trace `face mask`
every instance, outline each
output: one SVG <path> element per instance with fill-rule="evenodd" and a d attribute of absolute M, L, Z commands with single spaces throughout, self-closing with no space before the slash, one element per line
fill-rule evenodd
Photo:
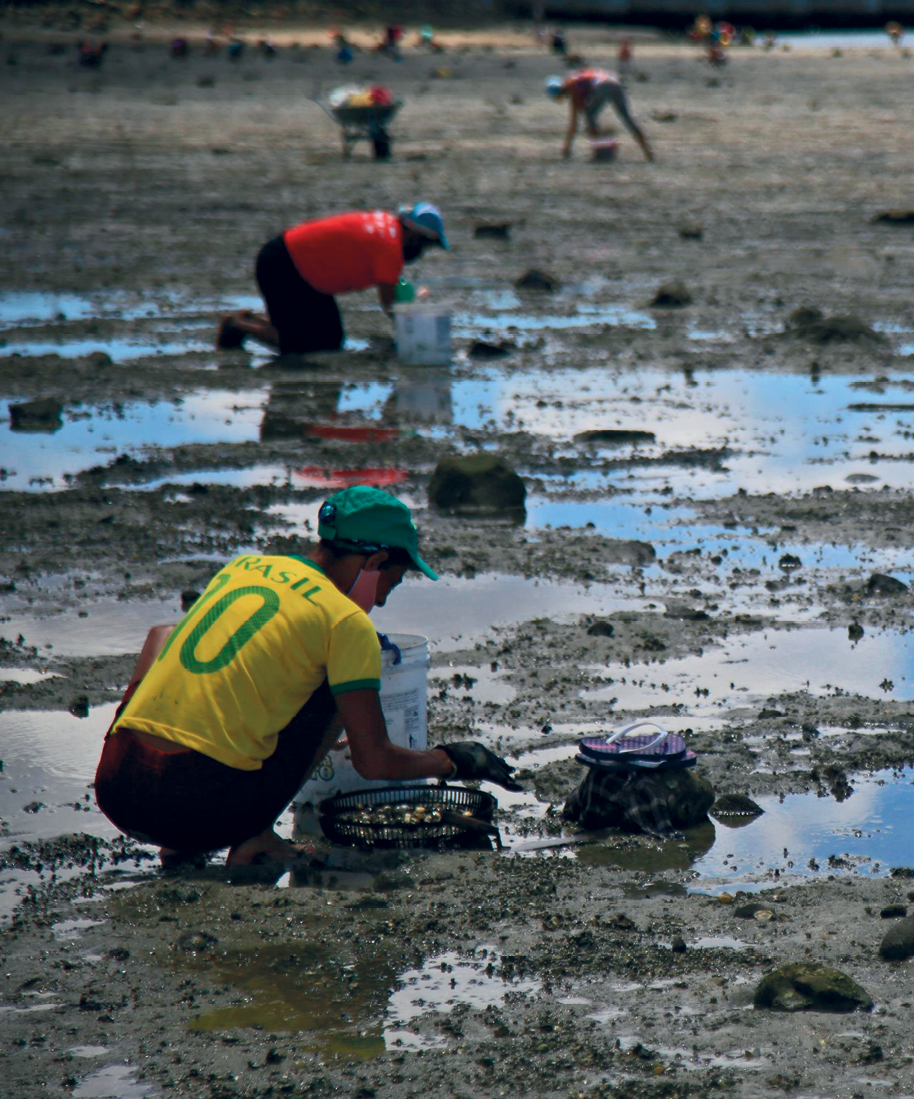
<path fill-rule="evenodd" d="M 367 613 L 371 612 L 375 604 L 377 590 L 380 577 L 380 570 L 369 571 L 361 568 L 351 588 L 347 593 L 348 597 Z"/>

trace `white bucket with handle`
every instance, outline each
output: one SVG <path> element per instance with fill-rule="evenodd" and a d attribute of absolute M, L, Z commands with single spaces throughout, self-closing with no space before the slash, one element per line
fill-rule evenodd
<path fill-rule="evenodd" d="M 382 664 L 380 700 L 389 737 L 393 743 L 412 749 L 423 750 L 427 745 L 427 684 L 429 661 L 428 639 L 424 636 L 391 634 L 388 639 L 400 649 L 401 661 L 395 665 L 395 654 L 387 650 L 382 651 Z M 330 750 L 300 790 L 295 800 L 297 807 L 296 830 L 311 832 L 318 830 L 316 810 L 319 803 L 326 798 L 358 789 L 375 788 L 397 784 L 391 780 L 370 781 L 361 777 L 353 766 L 348 748 L 337 751 Z M 402 780 L 414 786 L 417 779 Z"/>
<path fill-rule="evenodd" d="M 397 303 L 394 310 L 397 351 L 400 362 L 406 365 L 428 366 L 447 365 L 451 362 L 451 309 L 447 305 L 425 302 Z"/>

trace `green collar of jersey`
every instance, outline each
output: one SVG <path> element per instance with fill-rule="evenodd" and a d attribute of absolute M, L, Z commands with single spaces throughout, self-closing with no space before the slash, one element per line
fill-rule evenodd
<path fill-rule="evenodd" d="M 326 576 L 326 572 L 312 560 L 298 555 L 290 554 L 289 557 L 302 563 L 314 569 L 322 575 Z"/>

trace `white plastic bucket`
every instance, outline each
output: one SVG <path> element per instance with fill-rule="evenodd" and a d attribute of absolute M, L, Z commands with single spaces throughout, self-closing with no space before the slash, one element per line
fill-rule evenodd
<path fill-rule="evenodd" d="M 392 634 L 389 639 L 400 648 L 402 659 L 400 664 L 394 664 L 394 653 L 383 650 L 380 699 L 390 740 L 401 746 L 421 750 L 427 747 L 427 681 L 429 662 L 428 638 L 421 636 Z M 302 786 L 295 800 L 298 807 L 295 826 L 301 831 L 313 831 L 317 827 L 315 811 L 320 801 L 337 794 L 359 789 L 395 785 L 391 780 L 370 781 L 359 776 L 352 764 L 348 747 L 340 751 L 329 751 L 312 776 Z"/>
<path fill-rule="evenodd" d="M 448 305 L 423 303 L 402 303 L 394 306 L 396 341 L 399 361 L 407 365 L 433 366 L 450 364 L 451 359 L 451 311 Z"/>

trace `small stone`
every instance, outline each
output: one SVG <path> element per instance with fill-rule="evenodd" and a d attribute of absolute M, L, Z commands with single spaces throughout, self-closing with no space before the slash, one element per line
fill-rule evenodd
<path fill-rule="evenodd" d="M 52 398 L 41 398 L 33 401 L 9 404 L 10 427 L 12 431 L 53 433 L 62 428 L 63 424 L 62 415 L 63 407 L 62 403 Z"/>
<path fill-rule="evenodd" d="M 804 1011 L 823 1012 L 848 1012 L 856 1010 L 870 1010 L 873 1006 L 873 1000 L 863 988 L 844 973 L 818 964 L 794 964 L 783 966 L 762 978 L 756 989 L 753 1002 L 756 1009 L 765 1009 L 788 1012 Z"/>
<path fill-rule="evenodd" d="M 877 213 L 872 219 L 873 223 L 908 224 L 914 224 L 914 210 L 902 209 L 892 209 Z"/>
<path fill-rule="evenodd" d="M 686 306 L 692 302 L 692 294 L 680 279 L 663 284 L 658 288 L 651 303 L 655 307 L 672 308 Z"/>
<path fill-rule="evenodd" d="M 34 801 L 23 806 L 23 811 L 30 814 L 35 814 L 45 807 L 44 804 L 39 801 Z"/>
<path fill-rule="evenodd" d="M 852 622 L 848 628 L 848 638 L 851 640 L 856 641 L 864 636 L 864 629 L 856 622 Z"/>
<path fill-rule="evenodd" d="M 685 953 L 687 950 L 687 945 L 685 941 L 682 937 L 678 936 L 672 940 L 671 948 L 674 953 Z"/>
<path fill-rule="evenodd" d="M 613 624 L 605 620 L 599 620 L 588 626 L 587 633 L 589 636 L 604 637 L 612 637 L 615 633 Z"/>
<path fill-rule="evenodd" d="M 533 268 L 528 270 L 514 282 L 515 288 L 523 290 L 532 290 L 550 292 L 554 292 L 560 289 L 561 283 L 557 278 L 541 270 Z"/>
<path fill-rule="evenodd" d="M 697 239 L 699 240 L 703 238 L 703 227 L 701 223 L 696 221 L 686 221 L 679 225 L 679 236 L 683 239 Z"/>
<path fill-rule="evenodd" d="M 867 582 L 866 589 L 869 594 L 887 595 L 904 593 L 909 590 L 906 584 L 895 578 L 885 574 L 874 573 L 869 578 Z"/>
<path fill-rule="evenodd" d="M 74 716 L 80 718 L 87 718 L 89 715 L 89 699 L 87 695 L 80 695 L 73 698 L 69 704 L 68 709 L 69 713 Z"/>
<path fill-rule="evenodd" d="M 498 344 L 476 339 L 471 342 L 468 353 L 471 358 L 484 358 L 489 359 L 506 357 L 517 348 L 511 341 L 501 340 Z"/>
<path fill-rule="evenodd" d="M 887 932 L 883 938 L 879 948 L 880 957 L 887 961 L 901 961 L 914 956 L 914 916 L 906 916 L 893 925 Z"/>
<path fill-rule="evenodd" d="M 508 221 L 503 223 L 484 223 L 476 225 L 474 229 L 474 237 L 477 239 L 488 239 L 509 240 L 512 226 Z"/>
<path fill-rule="evenodd" d="M 181 592 L 181 603 L 182 611 L 186 612 L 189 611 L 199 598 L 201 593 L 193 589 L 187 589 Z"/>
<path fill-rule="evenodd" d="M 712 815 L 719 818 L 734 817 L 754 817 L 762 814 L 764 810 L 750 798 L 744 795 L 727 793 L 718 797 L 709 810 Z"/>
<path fill-rule="evenodd" d="M 641 430 L 607 429 L 593 429 L 577 433 L 573 437 L 573 441 L 579 443 L 617 445 L 647 443 L 654 443 L 657 439 L 653 432 Z"/>
<path fill-rule="evenodd" d="M 197 930 L 184 933 L 178 940 L 177 945 L 179 949 L 189 952 L 197 953 L 209 950 L 219 941 L 216 937 L 202 931 Z"/>

